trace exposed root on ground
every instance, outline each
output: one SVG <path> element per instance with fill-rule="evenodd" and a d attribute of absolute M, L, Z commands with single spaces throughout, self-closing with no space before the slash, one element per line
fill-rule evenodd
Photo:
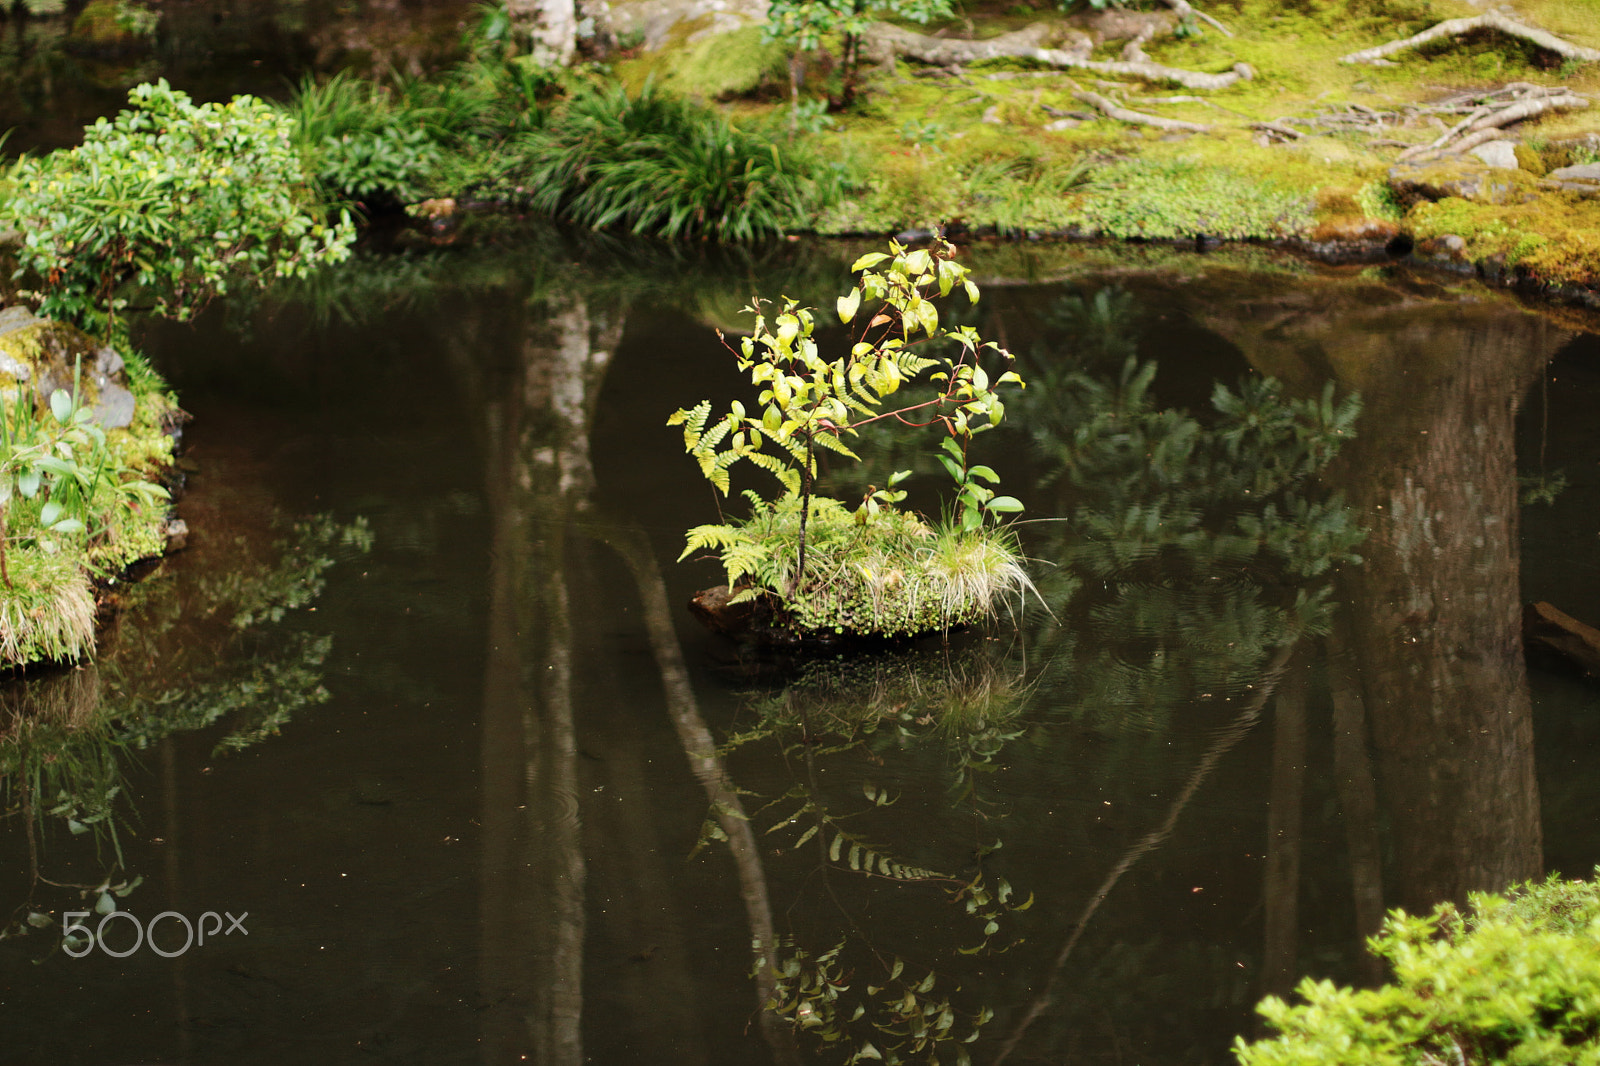
<path fill-rule="evenodd" d="M 864 34 L 869 53 L 883 60 L 897 55 L 940 66 L 956 66 L 1000 58 L 1028 59 L 1055 68 L 1089 71 L 1114 77 L 1130 77 L 1154 83 L 1171 83 L 1195 90 L 1218 90 L 1254 76 L 1248 64 L 1238 63 L 1227 73 L 1213 74 L 1168 67 L 1152 62 L 1141 46 L 1154 34 L 1152 29 L 1127 43 L 1121 61 L 1099 61 L 1087 59 L 1087 48 L 1055 49 L 1040 47 L 1051 28 L 1041 22 L 986 41 L 935 38 L 883 23 L 874 23 Z"/>
<path fill-rule="evenodd" d="M 1459 154 L 1504 135 L 1504 128 L 1545 114 L 1587 108 L 1590 99 L 1564 87 L 1545 87 L 1517 81 L 1494 91 L 1458 94 L 1433 103 L 1405 104 L 1392 109 L 1381 110 L 1354 103 L 1323 109 L 1310 116 L 1288 116 L 1252 125 L 1272 139 L 1297 139 L 1309 132 L 1369 133 L 1368 147 L 1402 147 L 1398 161 L 1419 161 L 1437 156 Z M 1397 131 L 1411 129 L 1429 123 L 1441 132 L 1432 142 L 1421 143 L 1392 136 Z"/>
<path fill-rule="evenodd" d="M 1143 125 L 1173 131 L 1196 132 L 1209 132 L 1212 127 L 1185 121 L 1165 118 L 1124 108 L 1103 96 L 1089 91 L 1078 91 L 1073 94 L 1075 98 L 1094 107 L 1110 118 L 1130 124 Z"/>
<path fill-rule="evenodd" d="M 1480 29 L 1493 29 L 1505 34 L 1529 41 L 1541 48 L 1566 58 L 1586 62 L 1600 62 L 1600 51 L 1574 44 L 1546 31 L 1525 24 L 1498 12 L 1492 11 L 1476 16 L 1447 20 L 1411 37 L 1390 42 L 1341 57 L 1340 62 L 1347 64 L 1387 64 L 1389 55 L 1415 48 L 1428 42 L 1448 37 L 1458 37 Z"/>
<path fill-rule="evenodd" d="M 1234 34 L 1223 24 L 1213 17 L 1196 9 L 1186 0 L 1164 0 L 1167 6 L 1177 13 L 1180 19 L 1195 19 L 1202 20 L 1216 29 L 1226 37 L 1233 38 Z"/>

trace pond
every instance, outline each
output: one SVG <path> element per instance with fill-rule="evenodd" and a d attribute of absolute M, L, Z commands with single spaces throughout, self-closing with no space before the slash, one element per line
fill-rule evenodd
<path fill-rule="evenodd" d="M 216 307 L 193 326 L 150 325 L 142 342 L 195 417 L 185 433 L 187 547 L 126 588 L 96 664 L 7 687 L 0 736 L 8 815 L 0 825 L 0 1009 L 8 1063 L 734 1063 L 835 1061 L 896 1046 L 912 1014 L 942 1037 L 915 1061 L 1223 1063 L 1263 992 L 1286 992 L 1302 975 L 1371 980 L 1361 942 L 1388 906 L 1416 908 L 1549 871 L 1586 877 L 1600 861 L 1600 700 L 1592 683 L 1554 662 L 1523 667 L 1522 603 L 1543 599 L 1582 617 L 1598 599 L 1600 341 L 1486 290 L 1389 269 L 1327 269 L 1259 252 L 1198 256 L 1154 248 L 980 246 L 967 253 L 985 298 L 963 318 L 1015 350 L 1033 387 L 985 453 L 1029 509 L 1021 528 L 1041 594 L 988 630 L 845 658 L 799 661 L 749 654 L 700 629 L 684 604 L 721 571 L 710 561 L 676 562 L 686 527 L 714 519 L 715 502 L 665 417 L 676 407 L 737 392 L 739 378 L 717 335 L 757 293 L 830 306 L 854 249 L 793 245 L 746 255 L 582 243 L 543 231 L 514 231 L 454 245 L 373 251 L 313 282 Z M 1211 405 L 1220 384 L 1277 418 L 1293 398 L 1312 422 L 1361 410 L 1334 465 L 1263 505 L 1250 486 L 1304 457 L 1305 433 L 1235 433 Z M 871 441 L 884 467 L 913 465 L 914 503 L 936 468 L 885 438 Z M 1092 450 L 1081 429 L 1110 410 L 1122 417 Z M 1273 556 L 1239 544 L 1245 529 L 1292 546 Z M 61 940 L 67 912 L 104 938 Z M 769 953 L 790 976 L 752 978 Z"/>

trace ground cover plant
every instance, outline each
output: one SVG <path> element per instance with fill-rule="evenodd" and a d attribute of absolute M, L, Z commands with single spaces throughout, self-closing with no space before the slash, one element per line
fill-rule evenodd
<path fill-rule="evenodd" d="M 1571 1064 L 1600 1062 L 1600 891 L 1594 882 L 1561 881 L 1554 876 L 1542 883 L 1519 886 L 1504 894 L 1474 894 L 1465 911 L 1446 902 L 1424 917 L 1394 911 L 1369 946 L 1393 967 L 1394 981 L 1376 989 L 1348 989 L 1308 978 L 1298 987 L 1299 1004 L 1268 996 L 1258 1009 L 1279 1035 L 1253 1043 L 1240 1040 L 1234 1049 L 1242 1066 L 1325 1063 L 1366 1063 L 1378 1066 L 1508 1063 Z"/>
<path fill-rule="evenodd" d="M 998 520 L 1023 509 L 1018 499 L 996 493 L 1000 476 L 971 453 L 974 438 L 1001 423 L 1006 409 L 1000 390 L 1024 385 L 1005 349 L 982 340 L 971 326 L 940 326 L 939 302 L 959 287 L 974 302 L 979 292 L 945 241 L 931 247 L 912 251 L 894 241 L 888 253 L 870 253 L 855 261 L 856 285 L 836 302 L 835 314 L 850 331 L 846 340 L 818 336 L 818 315 L 787 298 L 771 310 L 759 300 L 749 308 L 756 323 L 734 354 L 760 393 L 754 409 L 735 399 L 724 416 L 713 419 L 710 400 L 674 413 L 668 424 L 683 426 L 685 446 L 716 490 L 729 494 L 732 468 L 742 460 L 776 478 L 783 492 L 770 499 L 745 489 L 753 513 L 743 520 L 700 526 L 689 531 L 683 558 L 705 548 L 719 552 L 733 604 L 755 602 L 774 610 L 779 628 L 800 636 L 828 632 L 893 637 L 946 629 L 992 615 L 1000 599 L 1031 587 L 1013 536 Z M 872 485 L 854 507 L 818 492 L 819 461 L 825 454 L 860 460 L 845 442 L 867 426 L 889 423 L 934 432 L 936 458 L 952 480 L 954 492 L 946 513 L 937 523 L 897 509 L 907 492 L 896 487 L 910 472 L 896 472 L 882 489 Z M 932 390 L 890 407 L 889 398 L 924 375 Z M 845 351 L 830 360 L 820 352 L 823 341 Z"/>

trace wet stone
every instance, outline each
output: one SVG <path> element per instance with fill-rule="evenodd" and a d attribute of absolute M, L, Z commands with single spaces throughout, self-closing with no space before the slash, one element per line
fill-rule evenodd
<path fill-rule="evenodd" d="M 1553 181 L 1600 185 L 1600 164 L 1583 164 L 1560 168 L 1550 171 L 1547 177 Z"/>
<path fill-rule="evenodd" d="M 1519 170 L 1486 166 L 1475 160 L 1449 160 L 1419 165 L 1399 164 L 1389 171 L 1389 182 L 1397 197 L 1408 206 L 1424 201 L 1433 201 L 1454 197 L 1480 203 L 1497 204 L 1520 203 L 1535 198 L 1534 178 Z"/>

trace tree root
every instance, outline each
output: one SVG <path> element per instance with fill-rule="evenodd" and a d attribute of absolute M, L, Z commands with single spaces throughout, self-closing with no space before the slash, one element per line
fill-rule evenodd
<path fill-rule="evenodd" d="M 1149 126 L 1170 131 L 1199 132 L 1209 132 L 1212 127 L 1185 121 L 1165 118 L 1121 107 L 1105 97 L 1089 91 L 1078 91 L 1073 94 L 1075 98 L 1094 107 L 1110 118 L 1132 124 Z"/>
<path fill-rule="evenodd" d="M 1548 89 L 1532 86 L 1518 86 L 1517 95 L 1502 101 L 1487 100 L 1430 144 L 1417 146 L 1400 154 L 1398 161 L 1415 161 L 1438 154 L 1460 154 L 1500 136 L 1505 127 L 1546 113 L 1574 110 L 1589 107 L 1589 99 L 1563 88 Z"/>
<path fill-rule="evenodd" d="M 1445 37 L 1458 37 L 1478 29 L 1488 28 L 1529 41 L 1541 48 L 1566 58 L 1586 62 L 1600 62 L 1600 51 L 1573 44 L 1546 31 L 1529 26 L 1492 10 L 1481 15 L 1444 21 L 1416 35 L 1343 56 L 1339 61 L 1346 64 L 1378 64 L 1384 62 L 1387 56 Z"/>
<path fill-rule="evenodd" d="M 1231 38 L 1235 35 L 1224 25 L 1213 17 L 1196 9 L 1186 0 L 1164 0 L 1167 6 L 1173 10 L 1182 19 L 1188 18 L 1202 20 L 1216 29 L 1226 37 Z"/>
<path fill-rule="evenodd" d="M 1155 83 L 1171 83 L 1195 90 L 1218 90 L 1254 76 L 1248 64 L 1236 64 L 1230 72 L 1213 74 L 1168 67 L 1152 62 L 1142 50 L 1142 41 L 1136 38 L 1125 47 L 1122 61 L 1093 61 L 1084 52 L 1039 47 L 1050 28 L 1041 23 L 986 41 L 945 39 L 922 35 L 883 23 L 874 23 L 864 34 L 871 53 L 885 59 L 899 55 L 944 67 L 1001 58 L 1029 59 L 1056 68 L 1084 70 L 1111 76 L 1131 77 Z"/>

